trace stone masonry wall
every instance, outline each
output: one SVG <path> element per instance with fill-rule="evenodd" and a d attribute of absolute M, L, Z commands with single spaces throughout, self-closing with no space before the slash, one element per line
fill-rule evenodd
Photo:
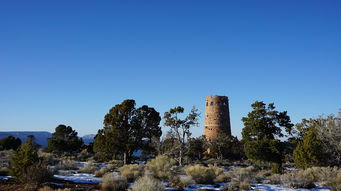
<path fill-rule="evenodd" d="M 219 129 L 224 131 L 231 135 L 230 117 L 229 112 L 229 106 L 228 97 L 224 96 L 211 96 L 211 95 L 206 97 L 206 106 L 205 117 L 205 121 L 204 136 L 205 134 L 207 140 L 211 140 L 215 139 L 219 130 Z"/>

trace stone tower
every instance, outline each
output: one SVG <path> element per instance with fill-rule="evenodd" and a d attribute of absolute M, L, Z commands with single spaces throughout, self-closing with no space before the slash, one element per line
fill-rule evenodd
<path fill-rule="evenodd" d="M 212 140 L 216 138 L 219 130 L 223 130 L 223 131 L 227 132 L 228 135 L 231 135 L 230 117 L 229 110 L 229 106 L 228 97 L 226 96 L 221 96 L 211 95 L 206 97 L 206 104 L 205 121 L 204 136 L 205 134 L 207 140 Z"/>

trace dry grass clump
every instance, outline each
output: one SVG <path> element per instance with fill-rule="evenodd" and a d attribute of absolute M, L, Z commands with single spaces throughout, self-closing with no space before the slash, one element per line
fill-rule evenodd
<path fill-rule="evenodd" d="M 281 175 L 279 174 L 274 174 L 268 177 L 268 178 L 270 182 L 268 183 L 273 184 L 281 184 Z"/>
<path fill-rule="evenodd" d="M 147 162 L 146 167 L 146 169 L 150 171 L 154 177 L 164 181 L 170 180 L 174 174 L 174 171 L 173 166 L 175 163 L 175 161 L 174 160 L 163 155 L 161 155 Z"/>
<path fill-rule="evenodd" d="M 294 170 L 296 171 L 291 171 L 285 174 L 281 175 L 281 183 L 285 185 L 286 186 L 294 188 L 311 188 L 315 187 L 314 180 L 314 175 L 311 175 L 304 172 L 304 170 Z"/>
<path fill-rule="evenodd" d="M 85 163 L 84 167 L 80 168 L 79 171 L 79 172 L 84 173 L 93 173 L 97 170 L 97 166 L 95 165 L 93 161 L 89 161 Z"/>
<path fill-rule="evenodd" d="M 272 172 L 271 170 L 260 170 L 256 172 L 254 177 L 255 177 L 256 182 L 260 183 L 266 178 L 270 176 L 271 176 Z"/>
<path fill-rule="evenodd" d="M 179 176 L 180 185 L 178 186 L 183 187 L 187 187 L 191 184 L 194 184 L 195 182 L 192 178 L 191 176 Z"/>
<path fill-rule="evenodd" d="M 129 164 L 131 165 L 125 165 L 119 168 L 119 170 L 122 176 L 126 177 L 128 180 L 129 181 L 133 181 L 139 177 L 143 175 L 144 167 L 143 165 L 133 164 Z"/>
<path fill-rule="evenodd" d="M 101 169 L 95 171 L 94 174 L 96 177 L 101 177 L 105 174 L 109 172 L 111 172 L 115 169 L 114 165 L 110 164 L 106 166 L 101 168 Z"/>
<path fill-rule="evenodd" d="M 209 184 L 214 183 L 214 178 L 215 180 L 216 176 L 215 172 L 213 168 L 207 167 L 200 165 L 192 165 L 194 166 L 189 166 L 185 167 L 185 171 L 187 175 L 191 177 L 197 184 Z"/>
<path fill-rule="evenodd" d="M 316 186 L 313 182 L 321 182 L 327 185 L 331 185 L 337 175 L 338 170 L 337 168 L 325 167 L 312 167 L 304 170 L 299 170 L 291 171 L 285 174 L 281 175 L 281 183 L 287 186 L 289 186 L 295 188 L 312 188 Z"/>
<path fill-rule="evenodd" d="M 340 191 L 341 189 L 341 171 L 339 171 L 335 178 L 333 179 L 335 180 L 332 180 L 330 185 L 332 190 L 333 191 Z"/>
<path fill-rule="evenodd" d="M 247 190 L 251 189 L 251 184 L 254 180 L 255 174 L 255 169 L 253 166 L 249 166 L 251 167 L 241 168 L 235 169 L 235 170 L 231 172 L 231 183 L 229 187 L 229 190 L 233 190 L 237 189 L 242 190 Z"/>
<path fill-rule="evenodd" d="M 104 191 L 125 191 L 128 187 L 127 181 L 125 177 L 118 176 L 111 173 L 108 173 L 103 176 L 101 184 L 101 190 Z"/>
<path fill-rule="evenodd" d="M 131 191 L 165 191 L 165 187 L 163 186 L 161 182 L 156 179 L 152 177 L 147 175 L 148 176 L 144 176 L 138 179 L 135 183 L 131 188 Z"/>
<path fill-rule="evenodd" d="M 76 161 L 72 160 L 73 159 L 69 159 L 65 158 L 67 159 L 63 159 L 59 161 L 58 166 L 57 164 L 58 169 L 69 170 L 77 170 L 77 165 Z"/>
<path fill-rule="evenodd" d="M 45 186 L 41 188 L 37 191 L 71 191 L 71 189 L 69 188 L 59 189 L 55 190 L 47 186 Z"/>

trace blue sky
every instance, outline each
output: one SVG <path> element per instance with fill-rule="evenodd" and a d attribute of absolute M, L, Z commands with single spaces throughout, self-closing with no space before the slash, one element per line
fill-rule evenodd
<path fill-rule="evenodd" d="M 156 108 L 162 114 L 169 109 L 179 105 L 188 110 L 195 105 L 201 112 L 200 126 L 192 129 L 194 137 L 203 134 L 205 96 L 213 94 L 229 96 L 232 128 L 232 133 L 239 137 L 243 125 L 240 119 L 251 110 L 250 104 L 259 99 L 267 103 L 274 102 L 278 110 L 287 110 L 295 124 L 303 118 L 316 117 L 321 114 L 337 113 L 341 105 L 341 1 L 250 1 L 101 1 L 0 1 L 0 131 L 18 130 L 53 131 L 58 124 L 70 125 L 81 135 L 95 133 L 101 128 L 104 116 L 111 107 L 126 99 L 135 99 L 138 107 L 145 104 Z"/>

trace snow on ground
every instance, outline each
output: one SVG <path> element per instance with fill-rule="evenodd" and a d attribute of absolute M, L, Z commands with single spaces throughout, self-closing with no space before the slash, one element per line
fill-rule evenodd
<path fill-rule="evenodd" d="M 302 189 L 304 188 L 297 189 L 284 187 L 281 185 L 262 184 L 261 184 L 257 184 L 253 186 L 252 187 L 253 190 L 268 191 L 329 191 L 331 190 L 327 187 L 319 187 L 311 189 Z"/>
<path fill-rule="evenodd" d="M 0 176 L 0 179 L 6 180 L 15 178 L 11 176 Z"/>
<path fill-rule="evenodd" d="M 55 175 L 52 177 L 60 180 L 71 181 L 69 182 L 80 183 L 98 184 L 100 184 L 101 178 L 94 177 L 94 175 L 92 174 L 81 173 L 77 173 L 70 176 L 56 175 Z"/>

